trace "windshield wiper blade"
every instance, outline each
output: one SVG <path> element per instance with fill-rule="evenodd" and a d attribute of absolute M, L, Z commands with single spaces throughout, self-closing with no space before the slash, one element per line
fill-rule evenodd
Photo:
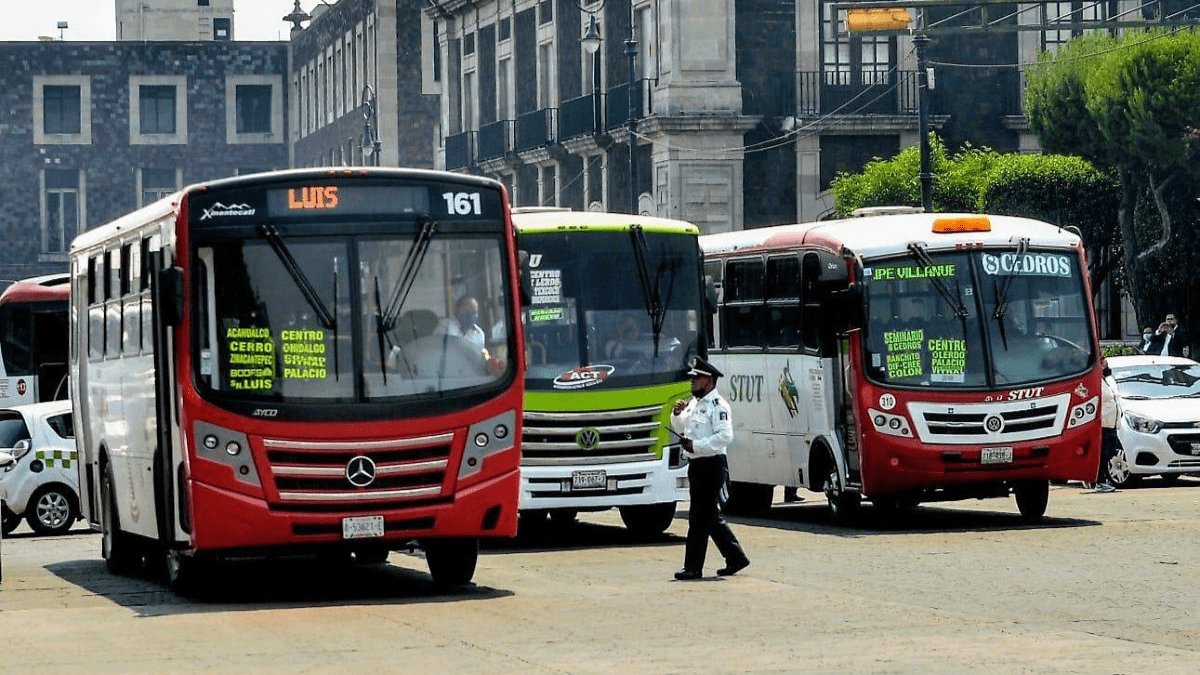
<path fill-rule="evenodd" d="M 306 275 L 294 258 L 278 231 L 273 225 L 261 224 L 258 229 L 260 234 L 268 243 L 310 306 L 316 314 L 321 326 L 327 329 L 336 330 L 336 318 L 328 309 L 317 293 Z"/>
<path fill-rule="evenodd" d="M 642 226 L 634 224 L 631 228 L 630 233 L 634 255 L 646 310 L 651 320 L 654 342 L 654 358 L 658 357 L 659 342 L 666 315 L 666 310 L 658 289 L 657 279 L 652 282 L 649 275 L 647 256 L 649 248 Z"/>
<path fill-rule="evenodd" d="M 1003 324 L 1002 319 L 1007 315 L 1007 296 L 1017 272 L 1024 257 L 1028 254 L 1030 243 L 1028 237 L 1023 237 L 1018 241 L 1016 257 L 1011 271 L 1004 278 L 1003 285 L 998 288 L 993 284 L 996 306 L 992 316 L 993 319 L 1000 321 L 1001 329 L 1003 337 Z"/>
<path fill-rule="evenodd" d="M 383 330 L 391 330 L 395 325 L 399 317 L 405 302 L 414 284 L 436 228 L 436 222 L 427 214 L 420 214 L 417 219 L 420 228 L 404 262 L 399 280 L 389 300 L 387 308 L 381 316 Z"/>
<path fill-rule="evenodd" d="M 940 277 L 932 276 L 927 277 L 934 287 L 951 308 L 955 317 L 961 320 L 965 320 L 969 314 L 965 305 L 952 294 Z M 910 254 L 919 264 L 930 267 L 936 264 L 926 250 L 923 243 L 911 242 L 907 248 Z"/>

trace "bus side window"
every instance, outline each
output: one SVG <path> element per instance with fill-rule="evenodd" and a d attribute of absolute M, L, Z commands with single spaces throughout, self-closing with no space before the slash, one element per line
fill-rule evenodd
<path fill-rule="evenodd" d="M 730 348 L 760 348 L 764 346 L 763 331 L 767 320 L 763 292 L 765 273 L 764 264 L 761 259 L 731 261 L 726 265 L 725 296 L 721 314 L 721 327 L 724 345 Z"/>
<path fill-rule="evenodd" d="M 812 351 L 820 350 L 821 344 L 821 324 L 823 299 L 821 295 L 821 268 L 819 255 L 815 252 L 806 252 L 803 257 L 800 271 L 801 285 L 801 302 L 802 314 L 800 321 L 802 332 L 802 340 L 804 349 Z"/>
<path fill-rule="evenodd" d="M 88 355 L 90 359 L 98 359 L 103 356 L 104 336 L 104 317 L 102 288 L 103 284 L 102 267 L 99 256 L 92 256 L 88 261 L 87 285 L 88 289 Z"/>
<path fill-rule="evenodd" d="M 765 335 L 765 346 L 776 348 L 798 348 L 800 344 L 801 314 L 799 306 L 800 290 L 800 260 L 794 255 L 771 257 L 767 262 L 767 281 L 765 291 L 768 307 Z"/>

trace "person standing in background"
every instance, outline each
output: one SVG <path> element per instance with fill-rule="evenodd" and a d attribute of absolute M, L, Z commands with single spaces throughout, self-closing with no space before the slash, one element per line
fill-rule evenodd
<path fill-rule="evenodd" d="M 678 433 L 685 457 L 689 460 L 688 472 L 690 497 L 688 530 L 683 568 L 674 575 L 677 580 L 692 580 L 701 578 L 710 536 L 725 560 L 725 566 L 717 570 L 718 576 L 732 576 L 749 565 L 750 561 L 722 514 L 719 505 L 720 491 L 727 478 L 726 450 L 733 438 L 732 416 L 729 404 L 716 390 L 716 381 L 723 373 L 697 356 L 687 374 L 692 378 L 692 400 L 680 400 L 673 409 L 671 428 Z"/>

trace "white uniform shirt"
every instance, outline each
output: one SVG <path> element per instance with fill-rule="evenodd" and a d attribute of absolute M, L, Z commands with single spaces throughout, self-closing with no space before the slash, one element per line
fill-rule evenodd
<path fill-rule="evenodd" d="M 672 429 L 693 441 L 693 450 L 684 454 L 689 458 L 707 457 L 724 455 L 733 438 L 731 409 L 728 403 L 715 388 L 701 399 L 693 398 L 679 415 L 672 415 L 671 421 Z"/>
<path fill-rule="evenodd" d="M 452 318 L 445 324 L 445 331 L 447 335 L 463 337 L 473 344 L 481 348 L 485 347 L 486 337 L 482 328 L 475 324 L 473 324 L 464 332 L 456 319 Z"/>
<path fill-rule="evenodd" d="M 1102 427 L 1109 429 L 1116 429 L 1119 415 L 1119 404 L 1117 396 L 1115 379 L 1111 374 L 1102 379 L 1102 392 L 1101 413 Z"/>

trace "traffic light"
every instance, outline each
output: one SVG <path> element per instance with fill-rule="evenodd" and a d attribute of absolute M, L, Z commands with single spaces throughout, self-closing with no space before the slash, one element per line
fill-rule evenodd
<path fill-rule="evenodd" d="M 884 8 L 882 9 L 850 9 L 847 13 L 847 27 L 850 32 L 867 31 L 890 31 L 907 29 L 913 19 L 905 8 Z"/>

